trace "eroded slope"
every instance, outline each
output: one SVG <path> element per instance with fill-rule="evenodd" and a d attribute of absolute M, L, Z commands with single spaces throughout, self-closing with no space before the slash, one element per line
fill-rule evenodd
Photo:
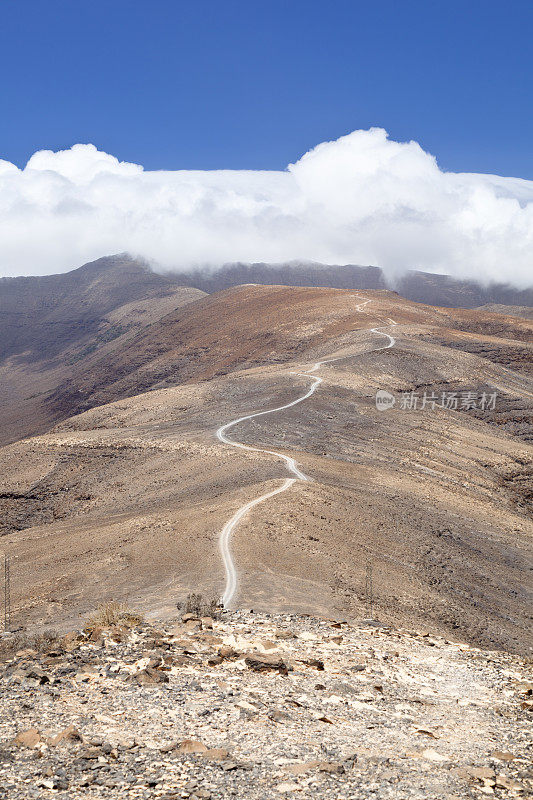
<path fill-rule="evenodd" d="M 522 651 L 530 649 L 531 451 L 527 441 L 532 392 L 528 375 L 450 345 L 465 315 L 417 305 L 390 293 L 365 293 L 365 300 L 340 290 L 243 287 L 200 301 L 158 323 L 158 337 L 151 343 L 141 334 L 130 346 L 147 348 L 131 374 L 153 377 L 174 366 L 185 385 L 152 391 L 95 408 L 66 421 L 47 434 L 2 449 L 4 541 L 13 558 L 14 596 L 18 620 L 60 621 L 90 610 L 101 597 L 128 598 L 168 614 L 190 589 L 219 595 L 225 581 L 217 545 L 219 530 L 241 504 L 278 485 L 287 476 L 282 463 L 268 455 L 235 450 L 215 440 L 217 426 L 247 412 L 282 405 L 303 392 L 310 379 L 293 374 L 321 358 L 338 359 L 322 367 L 323 384 L 306 404 L 235 427 L 234 438 L 295 456 L 313 482 L 295 484 L 291 490 L 256 509 L 237 529 L 232 545 L 239 576 L 238 605 L 355 616 L 367 613 L 366 574 L 371 565 L 376 616 L 396 624 L 423 625 L 447 635 L 455 631 L 477 643 Z M 431 390 L 497 394 L 496 410 L 400 407 L 402 394 Z M 377 412 L 374 396 L 381 387 L 399 399 L 389 412 Z M 370 329 L 394 330 L 395 347 L 380 351 L 384 339 Z M 509 334 L 513 319 L 485 315 L 476 322 L 504 325 Z M 523 347 L 529 347 L 527 321 L 515 320 Z M 519 424 L 513 422 L 516 409 L 498 410 L 501 402 L 522 404 Z"/>

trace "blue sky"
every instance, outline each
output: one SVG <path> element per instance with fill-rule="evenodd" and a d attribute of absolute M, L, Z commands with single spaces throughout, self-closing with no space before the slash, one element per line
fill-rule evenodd
<path fill-rule="evenodd" d="M 382 126 L 398 141 L 414 139 L 435 155 L 444 170 L 484 172 L 533 178 L 533 0 L 462 0 L 344 1 L 256 0 L 142 0 L 3 0 L 0 9 L 1 110 L 0 157 L 22 166 L 35 150 L 67 148 L 77 142 L 90 142 L 121 159 L 143 164 L 147 169 L 281 169 L 321 141 L 334 139 L 355 129 Z"/>

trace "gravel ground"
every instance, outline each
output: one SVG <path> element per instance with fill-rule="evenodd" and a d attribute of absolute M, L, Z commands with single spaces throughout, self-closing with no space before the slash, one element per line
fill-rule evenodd
<path fill-rule="evenodd" d="M 532 702 L 527 663 L 516 655 L 479 649 L 424 634 L 301 616 L 224 612 L 219 619 L 180 619 L 175 622 L 74 632 L 39 648 L 9 652 L 10 636 L 3 637 L 4 660 L 0 680 L 0 798 L 10 798 L 193 798 L 276 798 L 293 795 L 299 798 L 408 798 L 525 797 L 532 786 L 526 773 Z"/>

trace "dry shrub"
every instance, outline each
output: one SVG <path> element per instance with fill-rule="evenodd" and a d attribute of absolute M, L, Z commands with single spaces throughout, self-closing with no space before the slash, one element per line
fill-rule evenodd
<path fill-rule="evenodd" d="M 31 643 L 26 646 L 31 647 L 39 652 L 47 652 L 50 650 L 61 649 L 61 636 L 54 630 L 49 630 L 31 637 Z"/>
<path fill-rule="evenodd" d="M 183 614 L 194 614 L 197 618 L 206 617 L 210 617 L 215 618 L 218 614 L 220 607 L 219 600 L 216 598 L 212 598 L 208 600 L 200 593 L 189 593 L 185 602 L 183 605 Z"/>
<path fill-rule="evenodd" d="M 144 621 L 142 615 L 135 611 L 129 608 L 123 603 L 111 601 L 99 606 L 96 612 L 89 620 L 84 629 L 86 631 L 91 631 L 97 628 L 106 628 L 115 627 L 132 628 Z"/>
<path fill-rule="evenodd" d="M 7 661 L 13 658 L 17 651 L 30 647 L 27 637 L 18 635 L 11 637 L 3 637 L 0 640 L 0 662 Z"/>
<path fill-rule="evenodd" d="M 18 651 L 29 649 L 34 650 L 38 653 L 45 653 L 53 649 L 61 649 L 60 638 L 56 631 L 49 630 L 38 634 L 30 635 L 23 632 L 17 632 L 12 635 L 8 635 L 4 634 L 0 639 L 0 662 L 13 659 Z"/>

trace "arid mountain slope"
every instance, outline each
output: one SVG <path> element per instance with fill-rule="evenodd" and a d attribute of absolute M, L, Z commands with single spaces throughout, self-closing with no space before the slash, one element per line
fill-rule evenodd
<path fill-rule="evenodd" d="M 170 296 L 175 291 L 176 283 L 169 278 L 155 273 L 143 262 L 124 254 L 99 259 L 67 273 L 36 277 L 0 278 L 0 358 L 22 353 L 27 361 L 40 361 L 53 358 L 80 342 L 97 335 L 100 331 L 102 320 L 115 309 L 133 301 Z"/>
<path fill-rule="evenodd" d="M 532 322 L 517 317 L 421 306 L 389 292 L 352 293 L 335 289 L 243 286 L 204 298 L 163 317 L 111 355 L 96 357 L 91 369 L 74 370 L 69 394 L 56 393 L 53 402 L 73 403 L 74 389 L 83 404 L 97 406 L 60 424 L 50 432 L 1 449 L 3 544 L 13 558 L 13 591 L 17 620 L 61 623 L 92 609 L 101 598 L 125 599 L 169 616 L 188 590 L 220 595 L 225 581 L 217 540 L 222 527 L 242 504 L 282 484 L 288 472 L 276 456 L 235 449 L 216 440 L 215 429 L 240 415 L 289 403 L 308 388 L 312 379 L 302 373 L 318 360 L 336 359 L 319 368 L 323 382 L 304 404 L 235 426 L 230 438 L 293 456 L 309 478 L 254 509 L 236 530 L 231 548 L 239 574 L 237 605 L 272 610 L 292 610 L 353 617 L 367 613 L 367 569 L 371 569 L 376 616 L 386 621 L 466 637 L 480 645 L 530 651 L 531 457 L 532 380 L 504 348 L 531 360 Z M 376 409 L 375 393 L 380 388 L 396 396 L 396 405 L 385 412 Z M 387 350 L 381 330 L 395 335 L 396 344 Z M 443 407 L 442 394 L 457 397 L 457 406 Z M 410 409 L 405 398 L 417 396 L 419 406 Z"/>
<path fill-rule="evenodd" d="M 41 277 L 0 279 L 0 379 L 2 386 L 0 401 L 1 428 L 0 443 L 10 441 L 45 429 L 59 419 L 45 403 L 46 396 L 83 364 L 89 371 L 95 356 L 116 351 L 132 336 L 179 306 L 203 296 L 201 290 L 178 287 L 169 279 L 154 273 L 143 263 L 124 255 L 98 260 L 66 274 Z"/>
<path fill-rule="evenodd" d="M 461 280 L 447 275 L 427 273 L 416 270 L 410 270 L 394 279 L 387 277 L 378 266 L 330 265 L 313 262 L 289 262 L 280 264 L 254 263 L 237 263 L 227 264 L 212 270 L 188 270 L 177 272 L 172 276 L 184 285 L 197 287 L 210 293 L 245 283 L 258 283 L 268 285 L 284 284 L 294 286 L 326 286 L 350 290 L 376 290 L 385 289 L 394 290 L 407 299 L 432 305 L 471 308 L 490 303 L 533 307 L 533 286 L 521 290 L 506 284 L 494 284 L 484 285 L 475 281 Z"/>
<path fill-rule="evenodd" d="M 483 306 L 479 307 L 478 311 L 487 311 L 492 313 L 496 313 L 508 315 L 517 316 L 528 319 L 533 319 L 533 308 L 531 307 L 522 306 L 504 305 L 496 303 L 490 303 Z"/>
<path fill-rule="evenodd" d="M 152 272 L 145 262 L 124 254 L 99 259 L 66 274 L 0 279 L 0 378 L 3 390 L 0 405 L 4 424 L 0 432 L 0 444 L 44 430 L 56 420 L 87 407 L 85 395 L 78 397 L 68 386 L 72 372 L 91 372 L 94 359 L 111 351 L 120 351 L 124 341 L 177 307 L 202 296 L 203 291 L 214 292 L 243 283 L 258 282 L 266 285 L 327 286 L 351 290 L 385 290 L 389 288 L 381 270 L 377 267 L 331 266 L 310 262 L 279 264 L 229 264 L 211 272 L 199 270 L 165 275 Z M 410 272 L 398 279 L 395 288 L 406 298 L 435 305 L 472 307 L 482 303 L 494 303 L 494 311 L 528 317 L 527 307 L 497 306 L 501 303 L 533 304 L 533 292 L 504 286 L 482 287 L 474 283 L 457 281 L 447 276 Z M 48 403 L 48 396 L 62 384 L 60 391 Z M 491 310 L 490 305 L 479 310 Z"/>
<path fill-rule="evenodd" d="M 354 290 L 387 290 L 387 282 L 378 267 L 330 266 L 308 262 L 275 265 L 261 264 L 230 264 L 212 272 L 200 271 L 162 275 L 152 272 L 146 263 L 125 254 L 100 259 L 63 275 L 0 279 L 0 380 L 2 384 L 0 444 L 43 431 L 59 420 L 100 403 L 157 386 L 175 385 L 173 377 L 197 373 L 196 366 L 204 359 L 194 321 L 189 332 L 186 318 L 177 332 L 178 342 L 166 342 L 160 331 L 151 331 L 121 354 L 126 343 L 177 308 L 203 296 L 203 290 L 211 292 L 249 282 L 313 287 L 319 285 Z M 455 281 L 447 276 L 411 272 L 400 278 L 396 287 L 402 295 L 413 300 L 454 307 L 494 302 L 533 304 L 533 296 L 530 290 L 519 291 L 505 286 L 482 287 L 472 283 Z M 136 369 L 166 353 L 180 351 L 185 358 L 171 364 L 170 373 L 162 358 L 160 375 Z M 524 361 L 524 353 L 512 349 L 504 351 L 503 358 L 518 363 Z M 230 370 L 240 363 L 246 347 L 228 358 Z M 215 305 L 217 315 L 223 313 L 218 299 Z M 497 346 L 493 358 L 502 358 Z M 175 328 L 176 318 L 167 321 Z M 275 336 L 275 331 L 268 331 L 267 336 Z"/>
<path fill-rule="evenodd" d="M 207 380 L 236 370 L 268 363 L 273 364 L 286 362 L 368 324 L 369 315 L 356 311 L 358 295 L 329 288 L 253 286 L 237 287 L 205 297 L 197 302 L 174 311 L 127 342 L 121 349 L 72 370 L 69 378 L 47 400 L 47 406 L 58 419 L 116 399 L 134 395 L 151 388 L 161 388 L 190 381 Z M 413 324 L 413 335 L 437 340 L 446 346 L 480 354 L 486 358 L 522 371 L 530 371 L 533 327 L 528 320 L 496 314 L 460 309 L 440 309 L 409 302 L 391 292 L 366 293 L 365 297 L 373 297 L 373 309 L 392 304 L 399 322 Z"/>

